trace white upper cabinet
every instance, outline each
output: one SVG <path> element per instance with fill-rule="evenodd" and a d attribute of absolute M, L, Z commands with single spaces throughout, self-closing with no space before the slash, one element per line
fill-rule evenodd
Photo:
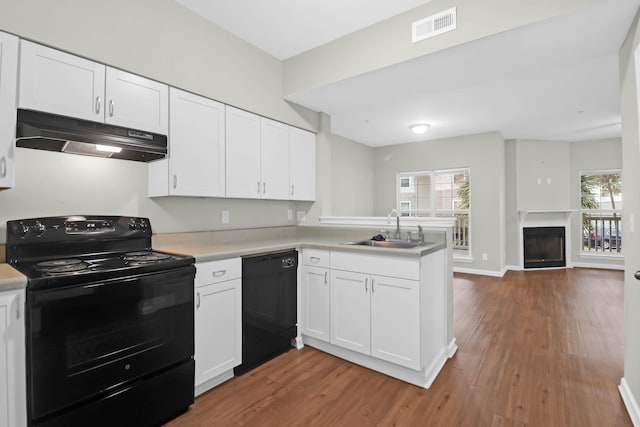
<path fill-rule="evenodd" d="M 228 106 L 226 106 L 226 197 L 247 198 L 262 198 L 262 191 L 260 148 L 260 117 L 254 114 Z"/>
<path fill-rule="evenodd" d="M 288 125 L 228 106 L 226 106 L 226 197 L 245 198 L 258 198 L 284 200 L 315 200 L 315 134 L 293 128 Z"/>
<path fill-rule="evenodd" d="M 16 121 L 16 93 L 18 58 L 18 38 L 12 35 L 0 32 L 0 119 L 0 162 L 0 189 L 9 188 L 14 187 L 14 168 L 15 158 L 14 153 Z"/>
<path fill-rule="evenodd" d="M 41 111 L 93 121 L 104 122 L 105 88 L 105 66 L 101 64 L 23 40 L 20 40 L 20 69 L 18 106 L 21 108 Z"/>
<path fill-rule="evenodd" d="M 107 66 L 106 73 L 106 101 L 105 122 L 120 126 L 149 131 L 166 135 L 168 131 L 168 86 L 164 84 L 113 68 Z"/>
<path fill-rule="evenodd" d="M 262 192 L 262 197 L 270 199 L 289 199 L 289 184 L 290 180 L 289 167 L 289 126 L 285 124 L 261 117 L 261 168 Z"/>
<path fill-rule="evenodd" d="M 167 134 L 168 124 L 168 86 L 160 83 L 47 47 L 21 40 L 18 103 L 19 108 L 42 111 L 82 119 L 101 122 L 163 134 Z"/>
<path fill-rule="evenodd" d="M 169 148 L 168 159 L 152 162 L 148 165 L 149 179 L 149 196 L 169 196 L 225 197 L 225 109 L 223 104 L 203 97 L 170 87 Z"/>
<path fill-rule="evenodd" d="M 290 199 L 295 200 L 314 201 L 316 197 L 316 139 L 315 134 L 301 129 L 290 127 L 289 133 L 290 165 Z"/>

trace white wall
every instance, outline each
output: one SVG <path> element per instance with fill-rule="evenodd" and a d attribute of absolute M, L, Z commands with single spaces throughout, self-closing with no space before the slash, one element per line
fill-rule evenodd
<path fill-rule="evenodd" d="M 332 172 L 332 216 L 373 216 L 374 194 L 374 172 L 373 168 L 374 152 L 372 148 L 350 140 L 334 135 L 333 139 L 331 168 Z"/>
<path fill-rule="evenodd" d="M 141 75 L 268 117 L 310 130 L 317 130 L 319 118 L 318 114 L 292 105 L 283 100 L 283 67 L 282 62 L 189 11 L 172 0 L 111 0 L 107 1 L 89 0 L 0 0 L 0 30 Z"/>
<path fill-rule="evenodd" d="M 544 0 L 530 1 L 494 0 L 490 2 L 473 0 L 432 0 L 423 5 L 379 23 L 373 25 L 291 58 L 285 61 L 285 96 L 301 92 L 406 61 L 471 41 L 571 12 L 587 7 L 604 0 Z M 453 7 L 457 7 L 457 26 L 456 30 L 416 43 L 411 43 L 411 23 Z"/>
<path fill-rule="evenodd" d="M 16 188 L 0 192 L 0 243 L 5 241 L 6 220 L 46 216 L 84 214 L 126 215 L 150 217 L 154 232 L 195 231 L 263 227 L 267 226 L 296 225 L 287 219 L 287 209 L 296 209 L 296 203 L 284 201 L 274 201 L 175 197 L 151 199 L 147 197 L 147 164 L 138 162 L 99 158 L 19 148 L 16 151 Z M 230 223 L 222 225 L 221 220 L 222 209 L 230 210 Z"/>
<path fill-rule="evenodd" d="M 374 152 L 375 186 L 375 197 L 374 212 L 375 216 L 386 216 L 396 205 L 396 175 L 400 172 L 415 172 L 427 170 L 470 167 L 470 200 L 472 239 L 471 243 L 473 263 L 455 263 L 455 267 L 492 272 L 500 272 L 505 264 L 504 254 L 505 250 L 505 144 L 501 135 L 496 132 L 483 134 L 463 136 L 452 138 L 376 148 Z M 487 254 L 487 261 L 482 261 L 482 254 Z"/>
<path fill-rule="evenodd" d="M 566 210 L 570 208 L 570 146 L 569 142 L 551 141 L 516 140 L 516 162 L 517 174 L 516 178 L 517 210 Z"/>
<path fill-rule="evenodd" d="M 640 330 L 638 326 L 640 322 L 640 283 L 634 277 L 634 272 L 640 270 L 640 239 L 636 231 L 631 229 L 638 228 L 640 215 L 640 144 L 638 96 L 639 85 L 637 80 L 640 73 L 640 25 L 637 14 L 634 22 L 620 52 L 620 66 L 622 129 L 623 200 L 625 204 L 623 214 L 623 223 L 630 225 L 625 228 L 625 269 L 624 300 L 625 308 L 624 378 L 635 398 L 640 400 Z M 635 224 L 631 227 L 630 219 L 633 215 Z"/>

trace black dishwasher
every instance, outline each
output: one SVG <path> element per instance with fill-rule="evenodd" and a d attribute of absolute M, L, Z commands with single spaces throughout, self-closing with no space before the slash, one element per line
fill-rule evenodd
<path fill-rule="evenodd" d="M 297 276 L 298 254 L 296 250 L 284 251 L 243 257 L 242 268 L 242 364 L 234 369 L 235 375 L 240 375 L 291 348 L 291 340 L 297 336 Z"/>

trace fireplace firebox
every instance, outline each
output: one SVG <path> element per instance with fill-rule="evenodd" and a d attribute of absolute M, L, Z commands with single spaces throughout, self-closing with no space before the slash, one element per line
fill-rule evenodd
<path fill-rule="evenodd" d="M 561 267 L 566 267 L 565 227 L 525 227 L 523 231 L 524 259 L 524 268 L 538 268 Z"/>

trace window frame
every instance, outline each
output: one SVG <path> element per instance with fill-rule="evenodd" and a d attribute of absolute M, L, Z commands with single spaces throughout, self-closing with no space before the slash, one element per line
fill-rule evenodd
<path fill-rule="evenodd" d="M 575 240 L 576 240 L 580 249 L 578 252 L 580 256 L 606 258 L 619 258 L 624 257 L 624 246 L 622 242 L 622 236 L 620 242 L 620 247 L 613 250 L 610 248 L 605 249 L 604 247 L 600 248 L 594 247 L 594 250 L 585 250 L 584 222 L 583 217 L 584 214 L 590 215 L 606 213 L 610 212 L 619 218 L 618 230 L 623 230 L 622 222 L 624 203 L 622 188 L 624 188 L 622 168 L 617 169 L 605 169 L 583 170 L 579 171 L 578 183 L 579 205 L 579 215 L 577 228 L 579 231 Z M 620 175 L 620 180 L 621 190 L 619 194 L 622 207 L 613 209 L 605 210 L 600 208 L 596 209 L 584 209 L 582 206 L 582 182 L 583 176 L 614 175 Z M 604 216 L 600 215 L 601 219 Z"/>
<path fill-rule="evenodd" d="M 422 217 L 455 217 L 456 214 L 466 214 L 467 222 L 467 249 L 454 249 L 454 254 L 457 258 L 470 257 L 472 253 L 472 236 L 471 219 L 472 211 L 470 202 L 468 209 L 436 209 L 436 200 L 435 193 L 436 181 L 435 177 L 438 175 L 454 175 L 462 173 L 467 173 L 469 184 L 471 181 L 471 167 L 460 167 L 458 168 L 437 169 L 409 172 L 398 172 L 396 175 L 396 207 L 401 216 L 409 216 L 420 217 L 414 214 L 423 214 Z M 411 193 L 401 190 L 401 180 L 406 177 L 412 177 L 413 185 L 414 194 L 416 183 L 414 178 L 418 176 L 430 176 L 429 185 L 429 209 L 418 209 L 407 211 L 401 210 L 401 203 L 408 201 L 406 200 L 401 200 L 401 195 L 406 195 Z"/>

